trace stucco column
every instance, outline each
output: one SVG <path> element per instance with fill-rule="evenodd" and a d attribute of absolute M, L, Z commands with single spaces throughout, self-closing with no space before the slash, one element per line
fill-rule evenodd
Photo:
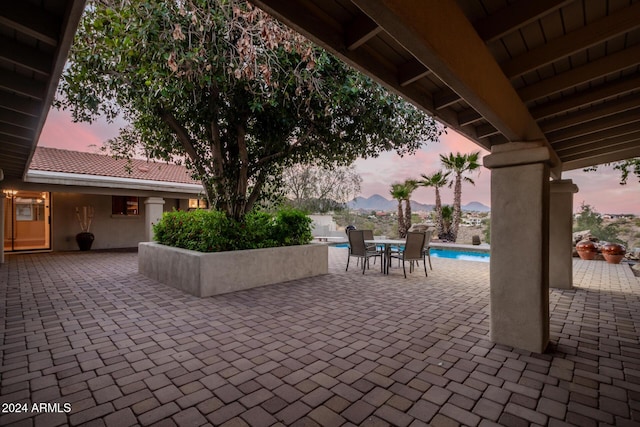
<path fill-rule="evenodd" d="M 5 213 L 4 204 L 6 196 L 1 190 L 0 192 L 0 264 L 4 264 L 5 260 L 4 241 L 5 237 L 4 233 L 5 231 Z"/>
<path fill-rule="evenodd" d="M 162 216 L 163 212 L 163 207 L 165 203 L 164 199 L 160 197 L 150 197 L 144 200 L 145 208 L 145 235 L 146 241 L 153 241 L 153 230 L 152 226 L 159 221 Z"/>
<path fill-rule="evenodd" d="M 483 157 L 484 166 L 491 169 L 491 258 L 490 271 L 491 339 L 497 343 L 539 353 L 544 352 L 549 340 L 549 258 L 548 249 L 549 227 L 549 167 L 550 153 L 543 143 L 523 143 L 515 142 L 494 146 L 490 155 Z"/>
<path fill-rule="evenodd" d="M 573 277 L 573 262 L 572 258 L 573 246 L 572 236 L 573 216 L 573 194 L 578 191 L 578 187 L 570 180 L 555 180 L 550 183 L 550 214 L 549 237 L 549 286 L 561 289 L 572 289 Z"/>

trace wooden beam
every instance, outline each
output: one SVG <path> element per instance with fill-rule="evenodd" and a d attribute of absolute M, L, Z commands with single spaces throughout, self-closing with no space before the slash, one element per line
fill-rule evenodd
<path fill-rule="evenodd" d="M 43 100 L 46 88 L 44 83 L 24 76 L 22 75 L 5 70 L 0 69 L 0 88 L 10 92 L 14 92 L 37 100 Z"/>
<path fill-rule="evenodd" d="M 473 24 L 480 38 L 486 42 L 490 42 L 498 39 L 505 35 L 518 29 L 572 2 L 574 0 L 566 0 L 562 1 L 556 0 L 519 0 L 500 10 L 488 16 L 477 21 Z"/>
<path fill-rule="evenodd" d="M 579 145 L 559 151 L 558 154 L 564 159 L 573 156 L 578 156 L 584 153 L 599 149 L 606 149 L 608 147 L 612 147 L 637 142 L 634 142 L 640 140 L 640 131 L 631 133 L 586 144 Z M 576 161 L 576 158 L 572 159 Z"/>
<path fill-rule="evenodd" d="M 548 141 L 552 144 L 562 141 L 598 132 L 604 131 L 624 125 L 633 123 L 640 122 L 640 107 L 635 108 L 615 115 L 598 119 L 592 120 L 579 126 L 575 126 L 547 134 Z"/>
<path fill-rule="evenodd" d="M 433 101 L 435 110 L 440 110 L 448 107 L 452 105 L 461 100 L 460 96 L 452 90 L 448 88 L 446 88 L 438 92 L 433 95 Z"/>
<path fill-rule="evenodd" d="M 2 1 L 0 4 L 0 25 L 5 26 L 34 38 L 42 42 L 54 47 L 58 45 L 60 31 L 61 19 L 46 12 L 44 8 L 36 7 L 33 3 L 22 1 Z"/>
<path fill-rule="evenodd" d="M 531 109 L 531 113 L 535 119 L 539 120 L 589 105 L 595 102 L 608 100 L 634 91 L 640 86 L 640 76 L 635 75 L 630 77 L 621 79 L 606 83 L 594 88 L 577 93 L 576 94 L 561 98 L 557 101 L 546 103 Z"/>
<path fill-rule="evenodd" d="M 636 3 L 628 7 L 623 8 L 611 14 L 558 38 L 553 40 L 522 55 L 501 64 L 503 70 L 506 76 L 511 79 L 515 78 L 560 59 L 604 42 L 624 33 L 640 27 L 640 3 Z"/>
<path fill-rule="evenodd" d="M 364 14 L 360 14 L 345 30 L 345 44 L 348 50 L 354 50 L 356 49 L 379 33 L 382 29 L 377 24 Z"/>
<path fill-rule="evenodd" d="M 4 123 L 0 123 L 0 134 L 6 135 L 12 137 L 23 139 L 28 142 L 33 140 L 33 131 L 28 129 Z"/>
<path fill-rule="evenodd" d="M 21 138 L 16 137 L 6 134 L 0 133 L 0 153 L 4 151 L 15 151 L 19 148 L 20 150 L 24 150 L 27 155 L 29 151 L 30 147 L 29 142 Z M 10 148 L 10 150 L 7 149 Z"/>
<path fill-rule="evenodd" d="M 373 19 L 387 33 L 407 50 L 419 61 L 426 66 L 454 92 L 464 100 L 510 141 L 546 141 L 545 137 L 510 82 L 506 77 L 483 41 L 454 0 L 444 0 L 428 2 L 410 2 L 402 0 L 352 0 L 352 2 Z M 556 167 L 559 163 L 559 159 L 555 157 L 550 162 Z M 559 172 L 555 167 L 552 172 L 555 177 Z"/>
<path fill-rule="evenodd" d="M 476 135 L 477 134 L 479 138 L 485 138 L 493 136 L 499 134 L 500 132 L 491 125 L 489 124 L 485 124 L 475 127 L 476 131 Z"/>
<path fill-rule="evenodd" d="M 0 91 L 0 107 L 34 117 L 36 117 L 40 115 L 42 111 L 42 107 L 41 103 L 27 97 L 15 96 L 4 91 Z"/>
<path fill-rule="evenodd" d="M 428 75 L 430 72 L 425 66 L 418 61 L 414 59 L 401 66 L 398 71 L 398 81 L 401 86 L 406 86 Z"/>
<path fill-rule="evenodd" d="M 48 76 L 53 60 L 52 55 L 41 50 L 18 43 L 14 40 L 7 37 L 0 36 L 0 58 L 17 65 L 21 66 L 44 76 Z"/>
<path fill-rule="evenodd" d="M 458 112 L 458 122 L 460 126 L 465 126 L 476 122 L 482 120 L 482 116 L 477 112 L 471 108 Z"/>
<path fill-rule="evenodd" d="M 28 129 L 34 129 L 37 119 L 33 117 L 29 116 L 10 110 L 0 108 L 0 122 L 10 124 Z"/>
<path fill-rule="evenodd" d="M 567 161 L 567 162 L 583 160 L 584 159 L 601 157 L 602 156 L 624 151 L 635 148 L 638 148 L 640 139 L 636 139 L 636 140 L 620 144 L 608 145 L 605 147 L 596 148 L 591 150 L 584 151 L 578 154 L 572 155 L 562 156 L 563 161 Z"/>
<path fill-rule="evenodd" d="M 589 122 L 598 119 L 624 112 L 632 109 L 640 107 L 640 93 L 638 93 L 597 105 L 591 108 L 579 110 L 565 115 L 539 122 L 541 129 L 546 133 L 552 132 Z"/>
<path fill-rule="evenodd" d="M 640 45 L 634 46 L 601 58 L 571 70 L 522 88 L 518 92 L 525 103 L 537 100 L 576 86 L 640 64 Z"/>
<path fill-rule="evenodd" d="M 633 133 L 640 130 L 638 123 L 631 123 L 620 126 L 603 130 L 567 140 L 551 144 L 554 150 L 560 152 L 563 150 L 574 147 L 600 141 Z"/>
<path fill-rule="evenodd" d="M 640 143 L 636 147 L 627 149 L 622 151 L 617 151 L 599 156 L 593 157 L 583 158 L 573 161 L 564 162 L 562 166 L 563 171 L 586 168 L 592 166 L 619 161 L 633 158 L 640 157 Z"/>

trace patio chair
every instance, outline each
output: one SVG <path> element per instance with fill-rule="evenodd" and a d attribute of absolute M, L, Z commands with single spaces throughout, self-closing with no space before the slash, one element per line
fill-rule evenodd
<path fill-rule="evenodd" d="M 362 273 L 364 274 L 369 265 L 369 258 L 381 256 L 381 270 L 382 268 L 382 253 L 376 250 L 369 250 L 365 244 L 364 239 L 365 241 L 363 230 L 352 230 L 348 233 L 349 243 L 349 254 L 347 262 L 346 271 L 348 271 L 349 263 L 351 257 L 356 257 L 357 259 L 362 261 Z"/>
<path fill-rule="evenodd" d="M 423 252 L 425 257 L 428 259 L 429 265 L 430 270 L 433 270 L 431 262 L 430 251 L 431 247 L 430 246 L 430 242 L 433 235 L 434 230 L 432 229 L 428 229 L 425 233 L 425 240 Z"/>
<path fill-rule="evenodd" d="M 363 232 L 364 240 L 374 240 L 374 237 L 373 230 L 362 230 Z M 377 251 L 381 253 L 382 253 L 382 249 L 378 247 L 375 243 L 366 243 L 367 250 L 370 251 Z M 376 261 L 374 257 L 374 265 Z"/>
<path fill-rule="evenodd" d="M 404 275 L 406 279 L 406 269 L 405 262 L 410 261 L 410 274 L 413 270 L 414 262 L 422 260 L 424 265 L 425 276 L 428 276 L 426 266 L 425 252 L 424 248 L 425 248 L 426 233 L 418 232 L 408 232 L 404 249 L 396 254 L 391 254 L 391 257 L 395 257 L 402 261 Z"/>

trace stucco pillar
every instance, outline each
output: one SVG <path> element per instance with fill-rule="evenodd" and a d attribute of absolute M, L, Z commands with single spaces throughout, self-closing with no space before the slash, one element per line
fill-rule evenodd
<path fill-rule="evenodd" d="M 152 226 L 159 221 L 162 216 L 163 212 L 163 207 L 165 203 L 164 199 L 160 197 L 150 197 L 145 199 L 144 203 L 145 205 L 145 235 L 146 241 L 153 241 L 153 230 Z"/>
<path fill-rule="evenodd" d="M 3 264 L 5 261 L 4 241 L 5 237 L 5 214 L 4 203 L 6 197 L 4 193 L 0 191 L 0 264 Z"/>
<path fill-rule="evenodd" d="M 572 289 L 573 277 L 573 262 L 572 258 L 573 248 L 572 234 L 573 218 L 573 194 L 578 191 L 578 187 L 570 180 L 558 180 L 550 182 L 550 213 L 549 236 L 549 286 L 561 289 Z"/>
<path fill-rule="evenodd" d="M 548 250 L 549 228 L 549 167 L 550 153 L 543 143 L 523 143 L 515 142 L 494 146 L 490 155 L 483 157 L 484 166 L 491 169 L 491 259 L 490 269 L 491 339 L 497 343 L 539 353 L 544 352 L 549 340 L 549 255 Z"/>

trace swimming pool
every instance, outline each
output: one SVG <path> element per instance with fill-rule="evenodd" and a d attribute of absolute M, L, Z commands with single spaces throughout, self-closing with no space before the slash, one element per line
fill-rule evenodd
<path fill-rule="evenodd" d="M 485 252 L 466 251 L 447 249 L 436 248 L 432 248 L 430 252 L 431 256 L 435 258 L 444 258 L 464 260 L 470 261 L 485 262 L 490 262 L 490 257 L 489 253 Z"/>
<path fill-rule="evenodd" d="M 490 256 L 488 252 L 482 252 L 468 251 L 453 249 L 431 248 L 430 253 L 432 257 L 437 258 L 443 258 L 463 260 L 481 262 L 490 262 Z M 340 243 L 331 246 L 342 248 L 348 248 L 348 243 Z"/>

